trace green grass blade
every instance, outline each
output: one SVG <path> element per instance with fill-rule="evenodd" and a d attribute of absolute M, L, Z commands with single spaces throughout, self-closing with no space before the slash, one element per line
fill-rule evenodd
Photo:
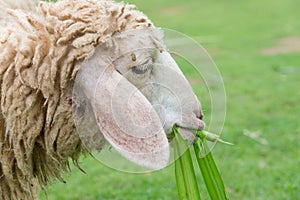
<path fill-rule="evenodd" d="M 184 154 L 183 154 L 181 159 L 182 167 L 186 185 L 186 188 L 189 200 L 199 200 L 200 198 L 200 193 L 198 187 L 197 181 L 194 170 L 189 149 L 188 148 Z"/>
<path fill-rule="evenodd" d="M 174 153 L 175 159 L 177 158 L 179 159 L 175 160 L 175 175 L 177 188 L 178 192 L 178 196 L 179 200 L 188 200 L 187 192 L 186 190 L 186 186 L 183 173 L 182 164 L 181 158 L 179 157 L 180 155 L 179 149 L 179 145 L 177 141 L 178 140 L 174 140 Z"/>
<path fill-rule="evenodd" d="M 179 197 L 187 198 L 189 200 L 200 200 L 200 194 L 195 173 L 191 156 L 187 143 L 182 137 L 178 130 L 175 130 L 175 144 L 176 142 L 175 148 L 177 148 L 176 152 L 180 154 L 176 154 L 178 155 L 182 154 L 182 155 L 177 161 L 177 170 L 175 169 L 175 172 L 177 172 L 176 176 L 178 180 L 178 181 L 184 181 L 185 189 L 185 191 L 183 191 L 182 184 L 177 182 L 177 186 L 179 183 L 180 187 L 179 189 L 178 187 Z M 186 195 L 181 194 L 181 192 L 185 192 Z M 181 173 L 180 175 L 179 169 L 180 169 Z M 175 164 L 175 168 L 176 168 L 176 162 Z M 183 176 L 183 180 L 182 180 L 182 176 Z"/>
<path fill-rule="evenodd" d="M 205 139 L 200 139 L 200 145 L 197 141 L 193 144 L 196 155 L 197 161 L 203 177 L 205 183 L 209 194 L 212 200 L 225 200 L 229 199 L 226 196 L 224 184 L 221 176 L 218 170 L 211 153 L 210 153 L 207 145 Z"/>
<path fill-rule="evenodd" d="M 219 189 L 224 199 L 229 199 L 226 196 L 225 186 L 224 185 L 221 175 L 216 165 L 212 155 L 210 152 L 206 157 L 209 164 L 212 170 L 213 174 L 213 176 L 214 176 Z"/>

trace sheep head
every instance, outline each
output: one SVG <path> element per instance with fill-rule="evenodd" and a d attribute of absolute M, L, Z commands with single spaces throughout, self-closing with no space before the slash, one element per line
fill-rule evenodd
<path fill-rule="evenodd" d="M 88 100 L 91 104 L 97 125 L 107 141 L 120 153 L 126 158 L 142 166 L 154 169 L 159 169 L 164 167 L 168 164 L 169 152 L 169 146 L 167 138 L 167 134 L 171 134 L 172 128 L 175 124 L 180 127 L 187 130 L 198 130 L 204 128 L 200 103 L 194 94 L 188 82 L 172 57 L 168 52 L 163 43 L 163 34 L 162 30 L 153 27 L 147 28 L 128 30 L 114 34 L 108 44 L 97 47 L 94 54 L 84 62 L 81 71 L 77 74 L 77 78 L 75 86 L 75 94 L 78 89 L 82 90 Z M 90 149 L 96 145 L 94 140 L 83 143 Z M 185 131 L 187 137 L 191 140 L 190 135 Z"/>

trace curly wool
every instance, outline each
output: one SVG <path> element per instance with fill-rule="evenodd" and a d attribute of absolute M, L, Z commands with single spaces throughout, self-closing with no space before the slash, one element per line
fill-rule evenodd
<path fill-rule="evenodd" d="M 94 52 L 96 45 L 103 45 L 109 46 L 113 33 L 131 29 L 150 27 L 152 23 L 141 13 L 134 10 L 134 6 L 110 1 L 82 0 L 68 0 L 55 3 L 40 3 L 35 12 L 27 10 L 0 8 L 2 14 L 0 18 L 1 22 L 0 45 L 0 103 L 0 199 L 38 199 L 38 187 L 47 185 L 54 177 L 62 181 L 61 173 L 69 170 L 69 157 L 78 166 L 77 161 L 80 154 L 84 149 L 75 129 L 72 113 L 72 107 L 77 105 L 72 98 L 72 89 L 76 74 L 81 67 L 82 61 Z"/>

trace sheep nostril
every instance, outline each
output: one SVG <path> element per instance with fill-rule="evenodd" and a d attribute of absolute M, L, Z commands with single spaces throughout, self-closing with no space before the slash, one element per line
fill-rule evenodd
<path fill-rule="evenodd" d="M 201 112 L 197 114 L 197 118 L 201 120 L 203 119 L 203 113 Z"/>

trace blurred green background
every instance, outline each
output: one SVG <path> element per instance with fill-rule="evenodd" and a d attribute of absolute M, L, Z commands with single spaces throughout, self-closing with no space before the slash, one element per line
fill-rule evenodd
<path fill-rule="evenodd" d="M 225 182 L 227 192 L 229 199 L 267 200 L 300 199 L 300 177 L 299 173 L 300 161 L 300 103 L 300 14 L 299 10 L 300 2 L 296 0 L 262 0 L 242 1 L 236 0 L 220 1 L 212 0 L 208 1 L 190 0 L 183 1 L 171 0 L 155 0 L 149 1 L 128 0 L 129 3 L 133 3 L 151 19 L 156 26 L 177 30 L 191 36 L 207 49 L 218 67 L 223 77 L 227 94 L 227 116 L 222 134 L 222 138 L 236 145 L 232 146 L 217 144 L 213 151 L 214 156 Z M 123 200 L 172 200 L 177 199 L 177 192 L 175 182 L 173 165 L 155 173 L 139 175 L 127 174 L 110 169 L 89 157 L 81 159 L 81 166 L 88 174 L 84 174 L 74 167 L 71 174 L 65 174 L 66 184 L 56 182 L 47 189 L 48 199 Z M 191 85 L 198 90 L 206 87 L 200 82 L 194 81 Z M 200 185 L 203 199 L 208 199 L 204 185 Z M 209 97 L 200 96 L 204 108 Z M 46 199 L 45 194 L 41 191 L 40 199 Z M 193 76 L 190 71 L 186 71 L 187 78 Z"/>

